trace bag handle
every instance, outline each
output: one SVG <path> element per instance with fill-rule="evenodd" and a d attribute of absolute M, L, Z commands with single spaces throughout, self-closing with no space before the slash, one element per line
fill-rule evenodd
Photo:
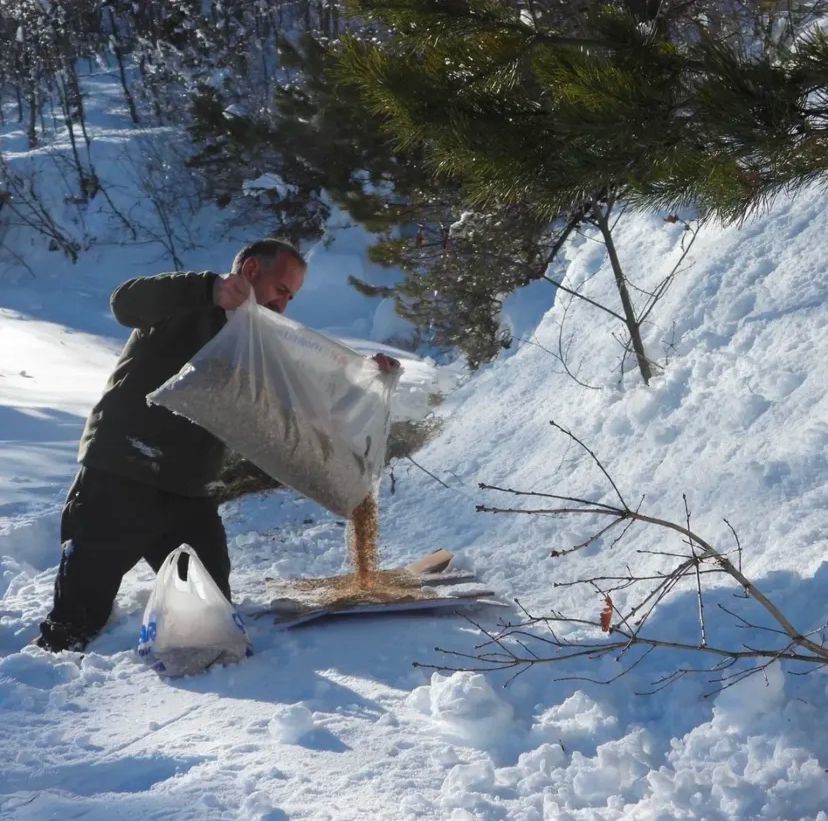
<path fill-rule="evenodd" d="M 162 579 L 162 583 L 167 584 L 170 579 L 177 590 L 204 600 L 208 597 L 208 590 L 212 589 L 224 599 L 224 596 L 213 578 L 200 561 L 196 552 L 191 546 L 183 544 L 168 556 L 158 574 Z M 184 554 L 189 557 L 186 579 L 182 579 L 179 572 L 178 558 Z"/>
<path fill-rule="evenodd" d="M 188 592 L 192 589 L 191 578 L 191 569 L 196 566 L 194 562 L 188 560 L 187 567 L 187 579 L 182 579 L 179 572 L 179 558 L 185 554 L 191 559 L 196 555 L 194 550 L 188 545 L 182 544 L 168 555 L 158 573 L 159 583 L 166 585 L 171 581 L 175 588 L 183 592 Z"/>

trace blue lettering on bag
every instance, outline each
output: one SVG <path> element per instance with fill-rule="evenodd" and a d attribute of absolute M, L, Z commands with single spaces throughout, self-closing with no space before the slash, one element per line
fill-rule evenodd
<path fill-rule="evenodd" d="M 145 625 L 142 624 L 139 636 L 139 644 L 145 644 L 155 640 L 157 636 L 157 624 L 154 620 Z"/>

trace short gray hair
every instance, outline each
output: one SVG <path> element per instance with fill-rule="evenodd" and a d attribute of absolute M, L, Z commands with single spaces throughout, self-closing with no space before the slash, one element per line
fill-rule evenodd
<path fill-rule="evenodd" d="M 264 238 L 250 243 L 243 247 L 236 255 L 232 264 L 231 273 L 238 273 L 246 260 L 252 257 L 260 257 L 268 259 L 274 259 L 282 254 L 288 254 L 305 268 L 308 266 L 306 260 L 295 246 L 287 240 L 278 238 Z"/>

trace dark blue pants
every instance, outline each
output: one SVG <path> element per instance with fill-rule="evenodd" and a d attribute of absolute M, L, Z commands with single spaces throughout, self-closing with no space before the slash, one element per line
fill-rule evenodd
<path fill-rule="evenodd" d="M 183 543 L 191 545 L 226 597 L 230 599 L 229 577 L 230 566 L 225 533 L 215 502 L 208 498 L 182 496 L 93 468 L 82 465 L 68 494 L 61 521 L 62 556 L 56 581 L 53 608 L 41 626 L 40 646 L 56 652 L 65 649 L 81 650 L 101 630 L 108 618 L 123 576 L 143 557 L 157 573 L 168 554 Z"/>

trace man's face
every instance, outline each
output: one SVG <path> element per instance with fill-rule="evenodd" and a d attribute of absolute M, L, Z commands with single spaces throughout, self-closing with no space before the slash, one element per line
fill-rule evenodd
<path fill-rule="evenodd" d="M 258 303 L 281 314 L 285 312 L 288 302 L 298 293 L 304 282 L 305 270 L 301 263 L 289 254 L 281 253 L 274 258 L 250 257 L 244 263 L 240 272 L 251 282 Z"/>

